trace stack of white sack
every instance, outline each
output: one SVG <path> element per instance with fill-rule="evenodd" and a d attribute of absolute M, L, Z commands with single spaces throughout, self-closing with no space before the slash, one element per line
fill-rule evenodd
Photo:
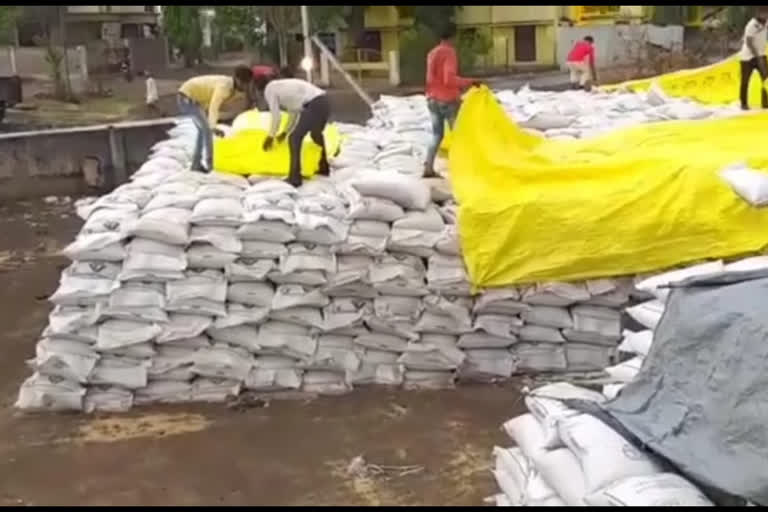
<path fill-rule="evenodd" d="M 481 293 L 474 301 L 471 332 L 462 334 L 457 345 L 466 352 L 468 363 L 461 374 L 468 377 L 506 378 L 515 373 L 536 374 L 540 373 L 589 372 L 601 371 L 615 360 L 617 345 L 621 338 L 621 309 L 629 300 L 632 289 L 631 279 L 601 279 L 578 283 L 544 283 L 528 287 L 491 289 Z"/>
<path fill-rule="evenodd" d="M 669 471 L 651 455 L 640 451 L 602 421 L 592 416 L 567 408 L 560 400 L 575 399 L 599 402 L 605 398 L 599 393 L 561 382 L 538 388 L 526 397 L 525 402 L 530 412 L 505 422 L 503 428 L 517 446 L 510 448 L 494 447 L 493 452 L 494 462 L 492 471 L 502 491 L 490 500 L 501 506 L 712 506 L 711 502 L 693 485 L 680 475 Z"/>
<path fill-rule="evenodd" d="M 56 305 L 31 365 L 37 373 L 23 385 L 18 402 L 20 408 L 125 410 L 134 403 L 219 401 L 244 389 L 261 393 L 288 390 L 336 394 L 364 384 L 402 385 L 410 389 L 452 388 L 458 370 L 463 379 L 504 379 L 515 373 L 602 369 L 612 357 L 620 330 L 616 311 L 606 306 L 623 302 L 625 294 L 614 280 L 577 285 L 551 284 L 524 289 L 487 291 L 475 301 L 461 256 L 455 222 L 455 206 L 444 191 L 433 191 L 443 203 L 433 202 L 428 181 L 369 169 L 311 181 L 297 190 L 280 180 L 187 172 L 192 139 L 187 131 L 157 146 L 150 160 L 124 185 L 105 197 L 77 205 L 86 225 L 65 252 L 73 261 L 50 300 Z"/>
<path fill-rule="evenodd" d="M 517 91 L 509 89 L 497 91 L 495 95 L 509 116 L 524 128 L 552 139 L 572 139 L 585 138 L 640 124 L 672 120 L 693 120 L 740 115 L 741 111 L 737 105 L 724 106 L 707 106 L 687 99 L 669 97 L 654 85 L 646 93 L 567 91 L 563 92 L 535 91 L 526 86 Z M 419 175 L 423 167 L 423 161 L 432 138 L 432 128 L 426 100 L 422 94 L 405 97 L 382 96 L 373 106 L 373 116 L 365 127 L 343 126 L 343 132 L 348 139 L 333 165 L 338 169 L 372 162 L 380 169 L 390 169 L 413 176 Z"/>

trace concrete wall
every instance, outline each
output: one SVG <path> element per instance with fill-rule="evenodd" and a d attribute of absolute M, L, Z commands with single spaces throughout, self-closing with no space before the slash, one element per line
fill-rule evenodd
<path fill-rule="evenodd" d="M 52 195 L 76 195 L 94 191 L 88 189 L 83 177 L 82 166 L 86 159 L 95 158 L 99 160 L 105 177 L 105 191 L 124 180 L 144 162 L 152 145 L 167 137 L 166 132 L 173 124 L 174 118 L 163 119 L 74 128 L 0 134 L 0 196 L 0 200 L 19 199 Z"/>
<path fill-rule="evenodd" d="M 662 27 L 646 24 L 636 25 L 607 25 L 580 27 L 557 27 L 557 64 L 564 70 L 566 66 L 567 56 L 575 42 L 590 34 L 595 39 L 596 55 L 596 66 L 604 67 L 631 62 L 633 58 L 637 58 L 638 49 L 642 47 L 643 40 L 670 49 L 683 49 L 684 30 L 682 26 L 672 26 Z"/>
<path fill-rule="evenodd" d="M 16 64 L 19 75 L 25 78 L 48 79 L 50 75 L 50 67 L 45 59 L 46 53 L 45 48 L 37 47 L 16 47 Z M 0 75 L 7 75 L 11 74 L 11 64 L 8 47 L 0 46 Z M 72 74 L 80 74 L 80 66 L 76 48 L 69 48 L 68 54 L 70 70 Z"/>

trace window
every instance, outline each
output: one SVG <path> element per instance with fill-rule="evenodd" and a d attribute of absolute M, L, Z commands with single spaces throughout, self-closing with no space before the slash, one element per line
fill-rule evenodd
<path fill-rule="evenodd" d="M 536 27 L 533 25 L 514 26 L 514 54 L 516 62 L 536 62 Z"/>
<path fill-rule="evenodd" d="M 382 59 L 381 55 L 382 51 L 381 32 L 376 30 L 366 30 L 361 35 L 356 46 L 359 51 L 361 61 L 366 62 L 374 62 L 379 61 Z"/>

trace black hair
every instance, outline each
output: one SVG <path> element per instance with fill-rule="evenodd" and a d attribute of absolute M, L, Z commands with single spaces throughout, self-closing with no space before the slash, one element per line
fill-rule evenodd
<path fill-rule="evenodd" d="M 294 73 L 292 68 L 288 66 L 283 66 L 278 72 L 278 76 L 281 78 L 294 78 Z"/>
<path fill-rule="evenodd" d="M 266 75 L 259 75 L 253 79 L 253 83 L 257 90 L 263 92 L 268 83 L 271 81 L 271 77 Z"/>
<path fill-rule="evenodd" d="M 235 68 L 233 74 L 234 78 L 241 83 L 246 83 L 250 82 L 253 78 L 253 74 L 250 68 L 244 65 L 240 65 Z"/>
<path fill-rule="evenodd" d="M 455 23 L 448 23 L 440 30 L 440 39 L 445 40 L 451 39 L 456 36 L 457 30 Z"/>
<path fill-rule="evenodd" d="M 586 35 L 588 36 L 584 37 L 584 40 L 590 43 L 594 43 L 594 38 L 590 35 Z"/>

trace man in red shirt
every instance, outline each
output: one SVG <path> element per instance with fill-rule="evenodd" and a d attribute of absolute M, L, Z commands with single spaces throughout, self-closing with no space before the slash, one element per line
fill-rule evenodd
<path fill-rule="evenodd" d="M 426 84 L 426 94 L 432 125 L 434 137 L 429 149 L 425 165 L 424 177 L 435 177 L 434 162 L 444 135 L 445 121 L 452 128 L 457 115 L 460 104 L 461 90 L 479 84 L 473 80 L 460 77 L 458 73 L 458 61 L 456 51 L 451 41 L 456 34 L 456 26 L 450 23 L 442 32 L 440 43 L 430 51 L 427 57 Z"/>
<path fill-rule="evenodd" d="M 595 68 L 595 58 L 594 39 L 590 36 L 586 36 L 584 39 L 575 43 L 567 58 L 567 65 L 570 71 L 570 81 L 573 88 L 583 88 L 587 91 L 591 90 L 591 84 L 597 80 L 597 76 Z"/>

